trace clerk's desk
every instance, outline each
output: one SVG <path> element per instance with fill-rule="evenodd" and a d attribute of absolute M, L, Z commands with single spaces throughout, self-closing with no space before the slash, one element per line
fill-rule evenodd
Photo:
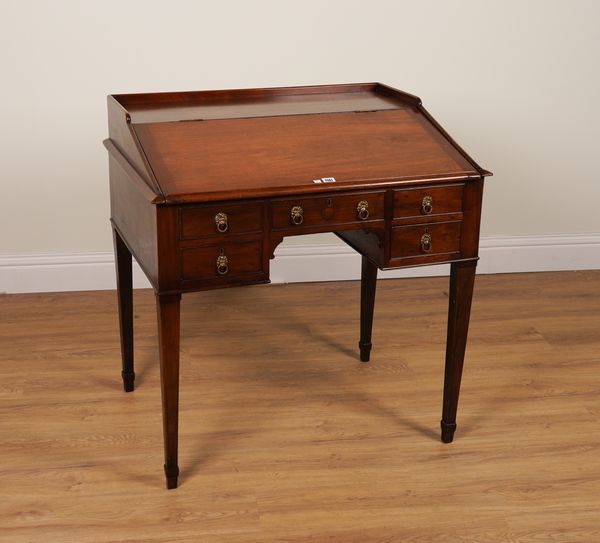
<path fill-rule="evenodd" d="M 360 360 L 369 361 L 377 270 L 451 262 L 448 330 L 441 432 L 442 442 L 451 442 L 456 428 L 456 415 L 478 251 L 483 180 L 490 173 L 482 169 L 459 147 L 423 107 L 419 98 L 379 83 L 244 90 L 115 95 L 108 97 L 109 137 L 104 143 L 109 152 L 111 213 L 116 259 L 124 389 L 134 390 L 132 284 L 132 253 L 154 287 L 157 303 L 167 489 L 177 487 L 180 298 L 181 293 L 269 282 L 269 263 L 278 244 L 287 236 L 332 231 L 362 255 L 360 335 Z"/>

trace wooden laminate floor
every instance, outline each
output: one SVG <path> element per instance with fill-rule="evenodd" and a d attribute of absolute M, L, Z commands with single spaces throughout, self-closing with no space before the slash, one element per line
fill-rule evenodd
<path fill-rule="evenodd" d="M 127 395 L 121 388 L 115 292 L 98 292 L 0 296 L 0 542 L 196 542 L 205 543 L 332 542 L 600 542 L 600 271 L 484 276 L 477 280 L 455 443 L 446 446 L 439 441 L 447 294 L 447 278 L 379 281 L 371 364 L 360 364 L 357 353 L 359 284 L 354 282 L 252 287 L 187 295 L 183 298 L 180 442 L 180 489 L 164 490 L 159 382 L 154 297 L 150 291 L 135 291 L 137 390 Z"/>

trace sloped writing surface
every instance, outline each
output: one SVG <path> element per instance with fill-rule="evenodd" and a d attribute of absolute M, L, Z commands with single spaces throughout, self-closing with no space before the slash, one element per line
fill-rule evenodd
<path fill-rule="evenodd" d="M 174 201 L 192 194 L 219 194 L 225 197 L 237 193 L 260 193 L 264 191 L 275 195 L 278 189 L 313 186 L 313 180 L 324 177 L 334 177 L 337 185 L 351 185 L 355 182 L 469 175 L 478 174 L 473 165 L 451 145 L 418 110 L 411 108 L 390 110 L 197 121 L 135 124 L 134 128 L 153 171 L 166 197 Z"/>

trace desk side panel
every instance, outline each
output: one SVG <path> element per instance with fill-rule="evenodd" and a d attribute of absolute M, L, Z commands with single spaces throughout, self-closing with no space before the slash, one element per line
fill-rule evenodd
<path fill-rule="evenodd" d="M 115 145 L 117 149 L 125 158 L 143 181 L 156 195 L 157 199 L 164 200 L 161 189 L 151 169 L 147 163 L 142 149 L 138 141 L 137 136 L 131 124 L 129 115 L 113 97 L 109 95 L 108 100 L 108 115 L 109 137 L 111 142 Z"/>
<path fill-rule="evenodd" d="M 480 234 L 480 230 L 484 177 L 479 178 L 481 179 L 468 182 L 465 186 L 463 200 L 463 210 L 464 214 L 463 223 L 463 233 L 461 237 L 461 252 L 464 258 L 478 258 Z"/>
<path fill-rule="evenodd" d="M 123 168 L 115 158 L 109 156 L 110 197 L 111 209 L 111 221 L 120 234 L 155 289 L 158 285 L 157 236 L 157 230 L 156 207 L 136 183 L 131 180 Z"/>

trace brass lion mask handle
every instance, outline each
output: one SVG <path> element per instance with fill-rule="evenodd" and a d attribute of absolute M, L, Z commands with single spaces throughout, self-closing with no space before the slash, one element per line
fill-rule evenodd
<path fill-rule="evenodd" d="M 425 232 L 421 237 L 421 247 L 424 252 L 430 252 L 432 248 L 432 237 L 430 233 L 429 232 Z"/>
<path fill-rule="evenodd" d="M 215 222 L 217 230 L 222 233 L 226 232 L 228 229 L 228 218 L 227 214 L 223 212 L 220 212 L 215 215 Z"/>
<path fill-rule="evenodd" d="M 303 210 L 301 206 L 293 206 L 291 209 L 290 215 L 291 221 L 294 225 L 301 225 L 303 222 Z"/>
<path fill-rule="evenodd" d="M 363 200 L 358 203 L 357 208 L 357 214 L 359 219 L 364 221 L 368 219 L 369 215 L 369 208 L 368 210 L 369 205 L 367 201 Z"/>
<path fill-rule="evenodd" d="M 217 273 L 220 275 L 224 275 L 228 273 L 229 270 L 228 265 L 228 259 L 224 252 L 224 249 L 221 249 L 220 255 L 217 257 L 216 264 Z"/>
<path fill-rule="evenodd" d="M 431 214 L 433 210 L 433 200 L 432 196 L 427 195 L 423 197 L 422 202 L 422 212 L 425 214 Z"/>

